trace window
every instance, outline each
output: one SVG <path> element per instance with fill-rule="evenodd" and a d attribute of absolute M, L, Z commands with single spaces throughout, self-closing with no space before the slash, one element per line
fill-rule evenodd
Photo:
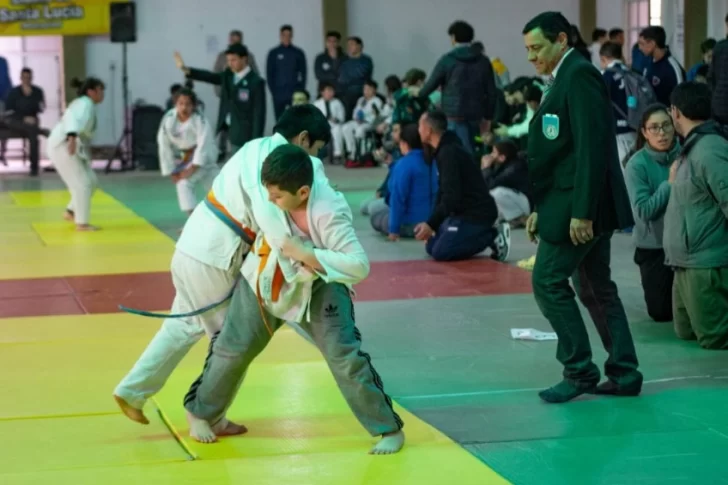
<path fill-rule="evenodd" d="M 637 43 L 640 31 L 651 25 L 661 25 L 662 21 L 662 0 L 624 0 L 624 10 L 626 19 L 625 40 L 625 54 L 629 56 L 633 45 Z"/>

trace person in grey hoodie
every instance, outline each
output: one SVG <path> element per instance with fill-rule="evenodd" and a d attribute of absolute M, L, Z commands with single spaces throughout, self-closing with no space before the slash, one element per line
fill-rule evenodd
<path fill-rule="evenodd" d="M 675 269 L 673 289 L 673 308 L 675 332 L 680 339 L 696 339 L 701 347 L 708 349 L 728 349 L 728 127 L 711 120 L 711 93 L 709 85 L 688 81 L 677 86 L 671 95 L 671 112 L 677 132 L 685 139 L 680 155 L 665 216 L 664 243 L 667 264 Z"/>
<path fill-rule="evenodd" d="M 667 322 L 673 319 L 672 302 L 673 269 L 665 265 L 665 253 L 663 247 L 663 237 L 664 217 L 670 195 L 672 181 L 670 169 L 679 153 L 680 146 L 675 136 L 675 129 L 667 107 L 661 104 L 653 104 L 646 109 L 641 120 L 641 125 L 634 150 L 625 168 L 625 180 L 633 210 L 635 225 L 632 235 L 635 246 L 634 261 L 639 267 L 647 312 L 652 319 L 658 322 Z"/>

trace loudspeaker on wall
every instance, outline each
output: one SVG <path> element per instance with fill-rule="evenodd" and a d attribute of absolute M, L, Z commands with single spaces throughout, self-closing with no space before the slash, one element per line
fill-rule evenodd
<path fill-rule="evenodd" d="M 110 39 L 112 43 L 132 43 L 136 42 L 137 33 L 136 20 L 135 2 L 110 2 Z"/>

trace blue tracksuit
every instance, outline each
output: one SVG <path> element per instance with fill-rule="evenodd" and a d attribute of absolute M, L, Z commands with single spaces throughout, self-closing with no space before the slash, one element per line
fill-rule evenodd
<path fill-rule="evenodd" d="M 307 80 L 307 63 L 305 53 L 297 47 L 292 45 L 284 46 L 282 44 L 270 50 L 266 63 L 267 81 L 272 96 L 277 119 L 291 101 L 293 93 L 297 90 L 305 88 Z"/>
<path fill-rule="evenodd" d="M 399 234 L 401 226 L 406 225 L 411 226 L 426 221 L 429 217 L 435 202 L 438 188 L 438 182 L 437 171 L 435 163 L 428 164 L 424 158 L 423 150 L 412 150 L 397 161 L 396 166 L 392 168 L 388 181 L 389 195 L 388 204 L 390 208 L 389 217 L 389 234 Z"/>
<path fill-rule="evenodd" d="M 676 59 L 668 53 L 663 58 L 658 61 L 654 61 L 647 66 L 644 71 L 644 76 L 653 87 L 658 101 L 666 106 L 670 106 L 670 96 L 675 87 L 685 80 L 685 71 Z"/>

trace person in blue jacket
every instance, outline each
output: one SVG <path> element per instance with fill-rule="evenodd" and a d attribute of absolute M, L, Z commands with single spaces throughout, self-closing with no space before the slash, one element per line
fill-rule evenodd
<path fill-rule="evenodd" d="M 397 241 L 401 237 L 414 238 L 414 227 L 429 218 L 435 203 L 438 187 L 438 178 L 436 165 L 425 158 L 417 124 L 409 124 L 402 127 L 400 135 L 400 150 L 403 156 L 398 160 L 396 166 L 392 168 L 388 180 L 388 186 L 389 192 L 387 200 L 388 209 L 372 214 L 371 221 L 372 227 L 379 232 L 388 236 L 391 241 Z"/>
<path fill-rule="evenodd" d="M 273 98 L 275 117 L 277 121 L 290 104 L 295 91 L 305 90 L 307 79 L 307 64 L 305 52 L 292 44 L 293 30 L 292 25 L 283 25 L 280 29 L 280 44 L 269 51 L 266 67 L 268 84 Z"/>
<path fill-rule="evenodd" d="M 713 55 L 713 50 L 717 43 L 716 39 L 708 38 L 701 43 L 700 47 L 702 55 L 701 61 L 695 64 L 687 73 L 687 81 L 693 81 L 697 80 L 699 72 L 703 66 L 710 66 Z"/>
<path fill-rule="evenodd" d="M 4 57 L 0 56 L 0 103 L 4 103 L 6 99 L 8 94 L 12 87 L 12 83 L 10 77 L 9 70 L 9 66 L 7 61 Z"/>

